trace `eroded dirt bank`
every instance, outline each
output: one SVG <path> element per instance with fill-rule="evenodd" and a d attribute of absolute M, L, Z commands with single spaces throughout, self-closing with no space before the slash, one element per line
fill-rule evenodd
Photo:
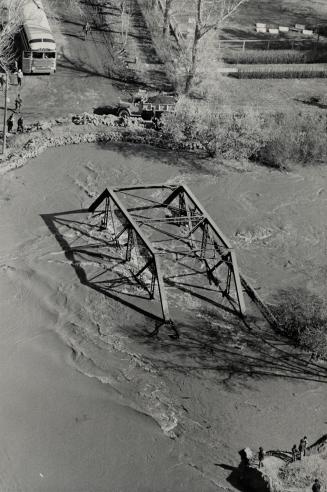
<path fill-rule="evenodd" d="M 162 329 L 158 338 L 148 338 L 154 322 L 110 296 L 105 296 L 80 282 L 75 267 L 99 270 L 97 259 L 79 251 L 72 261 L 45 219 L 51 214 L 85 208 L 103 187 L 144 182 L 183 182 L 188 184 L 236 246 L 241 269 L 265 297 L 288 285 L 308 285 L 321 290 L 326 284 L 324 211 L 326 203 L 326 168 L 318 167 L 286 175 L 254 167 L 243 173 L 224 168 L 212 174 L 204 162 L 144 147 L 93 144 L 49 150 L 23 167 L 4 176 L 0 184 L 1 230 L 1 324 L 3 328 L 1 392 L 6 396 L 0 419 L 4 455 L 8 465 L 2 474 L 8 481 L 8 490 L 73 491 L 105 490 L 202 491 L 235 489 L 228 479 L 232 467 L 238 464 L 238 450 L 243 446 L 288 449 L 305 433 L 311 442 L 324 433 L 326 398 L 326 372 L 323 366 L 308 363 L 308 357 L 291 349 L 272 332 L 253 309 L 250 326 L 246 326 L 215 303 L 207 303 L 192 286 L 170 286 L 168 290 L 172 313 L 181 333 L 179 341 Z M 73 248 L 79 236 L 78 223 L 60 223 L 60 233 Z M 178 437 L 175 441 L 163 436 L 155 422 L 167 431 L 173 428 Z"/>

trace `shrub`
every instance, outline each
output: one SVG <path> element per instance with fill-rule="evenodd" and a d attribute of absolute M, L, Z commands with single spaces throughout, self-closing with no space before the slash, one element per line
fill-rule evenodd
<path fill-rule="evenodd" d="M 250 159 L 271 167 L 282 169 L 288 168 L 293 163 L 305 165 L 319 163 L 325 160 L 327 156 L 327 148 L 325 144 L 326 135 L 327 117 L 323 114 L 317 116 L 310 113 L 290 113 L 262 114 L 256 111 L 240 112 L 227 111 L 222 112 L 219 104 L 199 102 L 183 96 L 178 102 L 174 113 L 163 115 L 163 137 L 185 148 L 202 148 L 210 157 L 219 156 L 224 158 L 241 160 Z"/>
<path fill-rule="evenodd" d="M 166 137 L 171 139 L 178 143 L 185 142 L 198 142 L 208 155 L 212 157 L 218 155 L 228 158 L 248 159 L 253 155 L 257 153 L 264 143 L 264 132 L 262 129 L 262 122 L 259 113 L 253 111 L 243 112 L 235 112 L 229 111 L 222 113 L 211 103 L 196 102 L 188 98 L 184 97 L 179 100 L 174 113 L 163 116 L 163 131 Z"/>
<path fill-rule="evenodd" d="M 281 114 L 270 117 L 269 121 L 266 121 L 267 130 L 269 137 L 255 155 L 254 159 L 266 165 L 281 169 L 288 168 L 290 163 L 295 163 L 305 165 L 323 161 L 326 157 L 327 152 L 325 143 L 326 135 L 326 117 L 322 115 L 318 116 L 310 114 L 292 113 L 294 114 Z"/>
<path fill-rule="evenodd" d="M 304 348 L 312 352 L 315 357 L 327 358 L 327 313 L 325 301 L 317 295 L 305 289 L 290 289 L 292 290 L 282 291 L 279 294 L 278 304 L 272 308 L 273 313 L 277 319 L 281 332 L 292 340 L 296 345 Z"/>

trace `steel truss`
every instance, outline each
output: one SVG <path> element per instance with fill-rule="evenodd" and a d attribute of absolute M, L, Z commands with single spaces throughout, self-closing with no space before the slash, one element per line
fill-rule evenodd
<path fill-rule="evenodd" d="M 246 311 L 236 255 L 229 241 L 187 186 L 172 186 L 159 184 L 124 187 L 112 189 L 106 188 L 92 204 L 89 208 L 89 212 L 97 213 L 101 220 L 99 225 L 103 229 L 110 229 L 113 242 L 117 248 L 125 248 L 125 258 L 128 263 L 131 259 L 133 250 L 139 248 L 135 258 L 142 258 L 143 263 L 133 276 L 141 281 L 142 275 L 146 272 L 151 275 L 150 285 L 144 285 L 149 292 L 150 298 L 154 298 L 157 285 L 160 300 L 163 320 L 171 323 L 161 264 L 159 256 L 174 256 L 176 261 L 180 258 L 193 258 L 204 264 L 207 277 L 210 285 L 214 285 L 219 293 L 228 299 L 234 308 L 243 317 Z M 167 195 L 160 201 L 134 194 L 138 190 L 142 191 L 159 189 Z M 148 205 L 126 208 L 121 199 L 121 194 L 141 200 L 145 200 Z M 152 235 L 156 234 L 157 239 L 152 240 L 141 230 L 145 225 Z M 172 247 L 162 246 L 162 237 L 166 238 L 164 244 L 173 243 Z M 150 216 L 151 212 L 155 212 L 156 216 Z M 183 249 L 175 247 L 181 245 Z"/>

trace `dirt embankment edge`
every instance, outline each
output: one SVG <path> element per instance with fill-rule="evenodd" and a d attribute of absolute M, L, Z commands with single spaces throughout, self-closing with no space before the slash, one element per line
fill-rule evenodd
<path fill-rule="evenodd" d="M 118 118 L 112 115 L 102 116 L 85 113 L 81 115 L 72 115 L 54 120 L 38 122 L 28 126 L 25 133 L 12 135 L 9 139 L 9 150 L 0 163 L 0 176 L 22 166 L 29 160 L 39 155 L 49 148 L 67 145 L 88 143 L 125 142 L 187 152 L 202 152 L 198 144 L 187 142 L 177 143 L 163 136 L 161 132 L 148 127 L 136 120 L 129 120 L 128 126 L 120 126 Z"/>

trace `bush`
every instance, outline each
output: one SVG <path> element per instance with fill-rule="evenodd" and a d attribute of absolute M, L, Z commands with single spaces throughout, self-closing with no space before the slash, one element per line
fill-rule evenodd
<path fill-rule="evenodd" d="M 305 165 L 320 163 L 327 157 L 327 148 L 325 144 L 327 120 L 326 115 L 315 116 L 310 113 L 291 113 L 261 114 L 255 111 L 241 112 L 221 112 L 219 106 L 212 103 L 198 102 L 183 96 L 178 102 L 174 113 L 163 116 L 163 137 L 179 145 L 191 149 L 201 147 L 210 157 L 219 156 L 224 158 L 241 160 L 250 159 L 271 167 L 286 169 L 293 163 Z"/>
<path fill-rule="evenodd" d="M 317 116 L 309 113 L 305 114 L 297 113 L 299 114 L 279 114 L 266 121 L 267 130 L 269 137 L 254 157 L 254 159 L 266 165 L 281 169 L 288 168 L 290 163 L 295 163 L 304 165 L 322 162 L 326 157 L 327 152 L 325 140 L 326 140 L 326 127 L 327 121 L 324 115 Z"/>
<path fill-rule="evenodd" d="M 259 152 L 265 141 L 265 133 L 262 129 L 262 120 L 260 116 L 257 112 L 221 112 L 211 103 L 196 102 L 188 98 L 184 97 L 179 100 L 174 113 L 163 116 L 163 131 L 166 138 L 171 139 L 178 143 L 197 142 L 207 153 L 211 157 L 218 155 L 225 158 L 238 159 L 248 159 Z"/>
<path fill-rule="evenodd" d="M 278 305 L 272 308 L 273 313 L 277 319 L 281 332 L 292 340 L 296 345 L 304 348 L 312 352 L 315 357 L 323 358 L 327 358 L 327 313 L 325 301 L 317 295 L 305 289 L 291 289 L 293 290 L 281 291 L 279 294 Z"/>

